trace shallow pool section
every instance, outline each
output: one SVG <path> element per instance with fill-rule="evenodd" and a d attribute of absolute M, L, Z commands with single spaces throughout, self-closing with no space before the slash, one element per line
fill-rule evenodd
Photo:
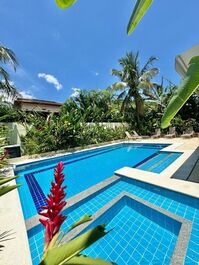
<path fill-rule="evenodd" d="M 85 229 L 80 233 L 82 233 L 101 224 L 107 224 L 106 228 L 109 233 L 81 253 L 94 258 L 100 257 L 106 260 L 115 262 L 120 265 L 131 264 L 170 264 L 171 260 L 179 264 L 184 261 L 191 228 L 191 223 L 168 212 L 147 202 L 129 194 L 122 193 L 101 210 L 99 211 L 99 216 Z"/>
<path fill-rule="evenodd" d="M 62 227 L 63 231 L 66 231 L 71 225 L 85 214 L 93 214 L 95 213 L 116 197 L 123 192 L 127 192 L 151 203 L 180 217 L 182 217 L 192 222 L 192 228 L 184 265 L 198 265 L 199 259 L 199 254 L 197 250 L 199 249 L 199 200 L 195 198 L 154 186 L 146 183 L 131 179 L 121 178 L 121 179 L 113 183 L 107 187 L 69 208 L 63 213 L 67 215 L 67 218 Z M 44 235 L 43 225 L 40 225 L 28 231 L 29 241 L 33 264 L 37 265 L 42 256 Z M 127 208 L 124 209 L 124 216 L 120 216 L 124 222 L 128 217 L 127 213 L 132 211 L 127 204 Z M 174 232 L 173 238 L 175 238 L 175 234 Z M 129 265 L 133 263 L 125 263 Z M 141 247 L 145 247 L 143 244 Z M 139 264 L 138 262 L 133 264 Z M 149 264 L 148 262 L 143 264 Z M 137 221 L 135 221 L 136 226 Z"/>
<path fill-rule="evenodd" d="M 142 169 L 160 173 L 163 170 L 175 160 L 178 158 L 181 153 L 175 154 L 168 152 L 162 156 L 160 153 L 162 149 L 168 146 L 167 144 L 140 144 L 135 143 L 131 144 L 118 144 L 86 151 L 79 152 L 72 154 L 33 163 L 25 164 L 16 167 L 16 174 L 21 177 L 16 181 L 22 184 L 22 186 L 19 190 L 20 197 L 25 219 L 29 218 L 36 214 L 41 208 L 49 191 L 52 179 L 53 179 L 53 172 L 55 165 L 61 160 L 65 165 L 64 173 L 65 173 L 65 184 L 68 188 L 67 196 L 71 197 L 106 179 L 114 174 L 115 171 L 125 166 L 132 167 L 137 167 L 137 164 Z M 161 160 L 155 161 L 161 157 Z"/>
<path fill-rule="evenodd" d="M 145 160 L 142 161 L 133 167 L 139 169 L 149 171 L 149 172 L 160 173 L 176 160 L 176 159 L 180 157 L 182 153 L 180 152 L 167 152 L 161 151 L 152 155 Z"/>

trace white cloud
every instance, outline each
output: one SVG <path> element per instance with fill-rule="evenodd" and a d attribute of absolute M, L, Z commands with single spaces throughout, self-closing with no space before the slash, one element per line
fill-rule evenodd
<path fill-rule="evenodd" d="M 47 82 L 54 85 L 54 86 L 58 91 L 62 89 L 62 85 L 55 76 L 54 76 L 50 74 L 42 73 L 38 73 L 38 77 L 41 78 L 45 79 L 46 81 Z"/>
<path fill-rule="evenodd" d="M 77 97 L 79 94 L 81 90 L 80 88 L 72 88 L 73 92 L 70 96 L 71 97 Z"/>
<path fill-rule="evenodd" d="M 34 97 L 33 94 L 29 91 L 27 91 L 23 90 L 25 91 L 19 91 L 20 94 L 22 98 L 31 99 L 35 98 Z"/>

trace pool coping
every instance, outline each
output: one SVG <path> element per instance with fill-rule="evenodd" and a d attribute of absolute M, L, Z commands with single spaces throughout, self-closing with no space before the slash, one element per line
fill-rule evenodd
<path fill-rule="evenodd" d="M 147 207 L 151 208 L 156 211 L 169 217 L 182 224 L 178 234 L 177 239 L 169 265 L 184 264 L 185 259 L 191 232 L 192 228 L 192 222 L 188 220 L 174 214 L 145 200 L 138 197 L 127 192 L 122 192 L 112 200 L 105 205 L 92 215 L 92 220 L 79 226 L 75 228 L 65 235 L 63 239 L 62 238 L 62 243 L 65 243 L 72 239 L 78 235 L 91 224 L 94 222 L 105 213 L 112 207 L 120 200 L 125 197 L 127 197 L 146 206 Z"/>

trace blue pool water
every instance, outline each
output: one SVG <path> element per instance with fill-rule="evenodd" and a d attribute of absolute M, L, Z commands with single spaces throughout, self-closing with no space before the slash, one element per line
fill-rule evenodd
<path fill-rule="evenodd" d="M 150 260 L 152 264 L 169 264 L 171 259 L 181 226 L 181 223 L 155 210 L 153 210 L 147 206 L 130 198 L 131 197 L 124 196 L 106 212 L 84 230 L 96 227 L 98 225 L 105 223 L 107 224 L 107 230 L 110 231 L 107 235 L 99 240 L 81 253 L 95 258 L 99 257 L 109 261 L 113 261 L 120 265 L 131 264 L 148 264 Z"/>
<path fill-rule="evenodd" d="M 169 145 L 151 144 L 119 144 L 109 147 L 101 148 L 90 151 L 81 152 L 59 158 L 50 159 L 43 161 L 22 166 L 16 168 L 16 173 L 21 177 L 16 181 L 24 185 L 19 190 L 23 211 L 25 219 L 29 218 L 37 213 L 45 201 L 45 198 L 49 191 L 51 181 L 53 178 L 53 170 L 58 161 L 62 160 L 65 165 L 64 174 L 65 172 L 65 183 L 69 189 L 67 194 L 68 198 L 100 182 L 113 175 L 114 171 L 125 166 L 132 167 L 136 167 L 141 169 L 159 173 L 161 172 L 181 155 L 181 153 L 160 152 L 160 150 Z"/>
<path fill-rule="evenodd" d="M 121 179 L 88 198 L 65 210 L 64 214 L 68 216 L 62 227 L 63 231 L 65 231 L 76 221 L 85 214 L 93 214 L 122 192 L 127 192 L 146 200 L 168 211 L 191 221 L 192 223 L 192 231 L 186 256 L 185 265 L 198 265 L 199 259 L 199 202 L 197 199 L 164 189 L 131 179 L 121 178 Z M 37 265 L 42 256 L 44 235 L 43 225 L 40 225 L 28 231 L 29 241 L 31 253 L 34 265 Z M 136 249 L 142 251 L 145 246 L 141 240 L 133 243 L 141 248 L 136 247 Z M 127 249 L 120 253 L 121 259 L 126 261 Z M 144 264 L 152 264 L 150 258 L 150 253 L 147 252 L 148 258 L 145 256 L 147 260 Z M 161 249 L 162 255 L 167 256 L 168 248 Z M 146 222 L 145 230 L 150 229 L 150 222 Z M 128 208 L 124 210 L 125 217 L 127 220 L 129 215 L 126 215 L 129 210 Z M 113 260 L 119 258 L 116 252 L 115 255 L 111 256 Z M 153 245 L 146 250 L 152 253 L 153 251 Z M 136 262 L 134 263 L 125 263 L 128 265 L 137 264 L 143 264 L 143 263 Z M 143 229 L 142 224 L 137 222 L 138 228 Z M 103 255 L 108 255 L 105 249 Z M 124 220 L 123 214 L 118 217 L 120 217 Z M 168 264 L 166 263 L 153 263 L 156 264 Z M 112 224 L 108 223 L 110 229 Z M 175 242 L 175 237 L 173 234 L 173 239 Z M 120 263 L 117 265 L 126 264 L 124 263 Z M 136 256 L 132 256 L 135 260 Z M 124 241 L 126 238 L 124 235 Z"/>
<path fill-rule="evenodd" d="M 36 214 L 40 206 L 45 203 L 45 199 L 50 187 L 50 183 L 53 178 L 53 170 L 58 161 L 63 161 L 65 165 L 65 183 L 67 186 L 67 198 L 72 196 L 104 180 L 113 175 L 115 170 L 125 166 L 136 168 L 157 173 L 160 173 L 179 157 L 182 153 L 161 151 L 166 145 L 138 144 L 119 144 L 111 146 L 64 156 L 22 166 L 16 168 L 16 172 L 20 177 L 17 181 L 23 184 L 19 191 L 22 206 L 25 219 L 29 218 Z M 116 226 L 117 233 L 107 235 L 111 237 L 111 245 L 106 245 L 109 240 L 104 238 L 99 247 L 99 242 L 84 251 L 84 254 L 88 254 L 94 257 L 99 256 L 116 262 L 120 265 L 145 264 L 169 264 L 169 263 L 177 237 L 177 231 L 170 230 L 166 229 L 162 226 L 140 214 L 127 204 L 123 206 L 112 219 L 107 219 L 108 230 Z M 199 204 L 197 199 L 141 182 L 125 178 L 121 178 L 108 186 L 65 210 L 64 214 L 68 216 L 61 229 L 65 231 L 76 221 L 85 214 L 93 214 L 113 199 L 122 192 L 127 192 L 137 196 L 173 213 L 189 220 L 193 223 L 191 236 L 186 257 L 185 264 L 198 264 L 199 260 L 199 217 Z M 41 258 L 43 249 L 44 231 L 42 225 L 39 225 L 28 231 L 29 242 L 33 265 L 38 264 Z M 125 242 L 129 242 L 127 230 L 123 228 L 127 226 L 131 235 L 131 245 L 125 245 Z M 144 242 L 150 242 L 149 236 L 153 234 L 153 243 L 146 246 Z M 142 230 L 150 232 L 144 236 Z M 129 249 L 133 246 L 135 251 Z M 99 248 L 104 244 L 107 246 Z M 154 246 L 156 249 L 156 254 L 154 251 Z"/>

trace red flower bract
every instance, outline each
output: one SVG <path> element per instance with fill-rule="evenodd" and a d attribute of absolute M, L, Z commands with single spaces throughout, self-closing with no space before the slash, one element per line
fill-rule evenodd
<path fill-rule="evenodd" d="M 62 172 L 64 168 L 64 166 L 63 162 L 59 162 L 55 168 L 54 171 L 54 175 L 55 181 L 52 181 L 51 184 L 50 194 L 48 194 L 47 203 L 47 205 L 42 207 L 44 210 L 38 214 L 42 215 L 41 216 L 45 217 L 45 219 L 39 219 L 39 220 L 45 227 L 46 228 L 45 233 L 45 241 L 44 252 L 45 252 L 54 236 L 59 232 L 60 228 L 60 227 L 66 218 L 66 216 L 64 216 L 60 213 L 66 204 L 64 200 L 66 194 L 63 190 L 67 187 L 65 186 L 61 186 L 64 180 L 64 175 Z"/>

